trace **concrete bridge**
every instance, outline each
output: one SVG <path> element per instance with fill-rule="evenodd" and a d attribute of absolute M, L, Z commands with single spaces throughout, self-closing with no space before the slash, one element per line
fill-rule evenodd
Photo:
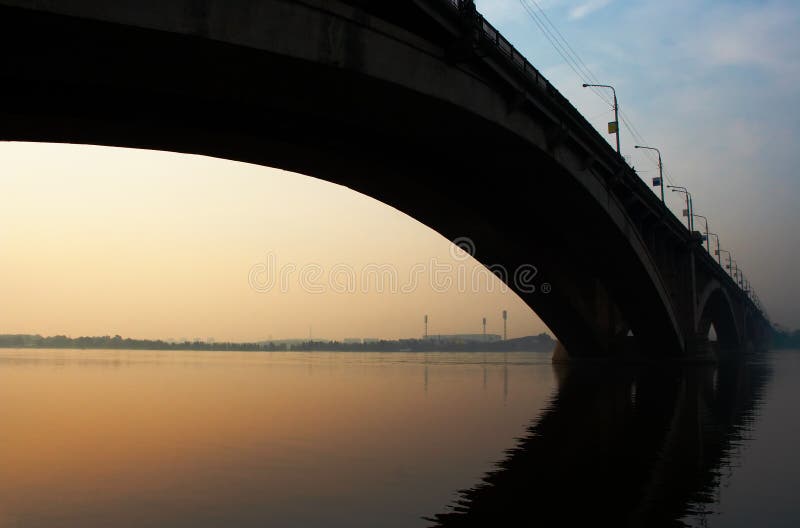
<path fill-rule="evenodd" d="M 202 154 L 282 168 L 341 184 L 382 201 L 414 217 L 450 239 L 466 236 L 475 242 L 479 262 L 504 266 L 509 284 L 546 323 L 573 357 L 615 357 L 631 353 L 648 357 L 705 357 L 712 351 L 706 336 L 713 323 L 722 352 L 736 352 L 764 342 L 771 326 L 757 305 L 701 246 L 700 238 L 686 229 L 564 97 L 466 2 L 455 0 L 81 0 L 0 0 L 0 35 L 5 56 L 0 74 L 0 139 L 109 145 Z M 529 270 L 536 268 L 535 282 L 515 280 L 514 270 Z"/>

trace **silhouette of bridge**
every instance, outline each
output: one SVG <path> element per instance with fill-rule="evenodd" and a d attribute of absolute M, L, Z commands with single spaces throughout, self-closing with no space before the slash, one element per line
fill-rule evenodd
<path fill-rule="evenodd" d="M 548 284 L 549 293 L 506 280 L 557 336 L 572 357 L 704 357 L 756 347 L 767 339 L 771 325 L 757 304 L 702 247 L 700 234 L 688 231 L 568 101 L 465 0 L 157 0 L 83 1 L 0 0 L 0 36 L 5 54 L 1 83 L 0 139 L 97 144 L 195 153 L 277 167 L 348 186 L 405 212 L 452 240 L 466 235 L 476 244 L 478 261 L 512 270 L 535 265 L 538 284 Z M 707 337 L 713 323 L 720 346 L 711 347 Z"/>
<path fill-rule="evenodd" d="M 559 387 L 549 407 L 532 423 L 517 445 L 473 488 L 461 491 L 455 503 L 431 519 L 440 528 L 487 526 L 691 526 L 683 520 L 699 514 L 702 523 L 706 504 L 714 508 L 716 490 L 721 487 L 720 473 L 734 465 L 736 448 L 749 436 L 773 372 L 768 364 L 755 361 L 696 366 L 677 365 L 636 367 L 555 365 Z"/>

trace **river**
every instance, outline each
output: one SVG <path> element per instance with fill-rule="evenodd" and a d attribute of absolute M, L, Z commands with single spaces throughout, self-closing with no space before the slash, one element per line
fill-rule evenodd
<path fill-rule="evenodd" d="M 553 367 L 547 353 L 462 353 L 226 352 L 4 349 L 0 357 L 0 527 L 199 527 L 224 526 L 327 527 L 501 526 L 515 523 L 568 526 L 581 521 L 597 525 L 800 526 L 800 508 L 793 494 L 800 484 L 800 420 L 793 404 L 797 401 L 800 351 L 775 352 L 729 366 L 601 366 Z"/>

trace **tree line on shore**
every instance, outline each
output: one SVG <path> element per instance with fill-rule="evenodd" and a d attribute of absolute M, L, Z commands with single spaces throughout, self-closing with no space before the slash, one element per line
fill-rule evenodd
<path fill-rule="evenodd" d="M 420 351 L 534 351 L 551 352 L 556 343 L 546 332 L 538 335 L 492 342 L 470 341 L 442 338 L 381 340 L 359 343 L 325 340 L 267 341 L 259 342 L 212 342 L 197 340 L 172 341 L 124 338 L 120 336 L 84 336 L 74 338 L 62 335 L 46 336 L 27 334 L 0 334 L 0 348 L 111 349 L 148 350 L 252 351 L 366 351 L 373 352 Z M 800 331 L 777 328 L 772 333 L 772 349 L 800 349 Z"/>
<path fill-rule="evenodd" d="M 543 333 L 538 335 L 500 341 L 485 342 L 450 339 L 411 339 L 381 340 L 359 343 L 335 341 L 316 341 L 276 342 L 272 341 L 256 342 L 209 342 L 197 340 L 176 342 L 172 341 L 124 338 L 118 335 L 112 336 L 84 336 L 74 338 L 62 335 L 48 336 L 25 334 L 0 334 L 0 348 L 101 349 L 154 350 L 244 351 L 342 351 L 391 352 L 408 351 L 412 352 L 439 351 L 534 351 L 551 352 L 556 342 L 547 334 Z"/>

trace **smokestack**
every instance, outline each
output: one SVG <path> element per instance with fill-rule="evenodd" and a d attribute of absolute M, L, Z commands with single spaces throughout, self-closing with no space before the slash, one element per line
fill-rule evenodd
<path fill-rule="evenodd" d="M 482 320 L 483 329 L 483 333 L 484 341 L 486 341 L 486 319 L 485 316 Z"/>
<path fill-rule="evenodd" d="M 507 341 L 507 312 L 508 311 L 504 310 L 502 311 L 503 325 L 504 326 L 503 333 L 503 339 Z"/>
<path fill-rule="evenodd" d="M 428 314 L 424 315 L 424 338 L 427 338 L 428 336 Z"/>

